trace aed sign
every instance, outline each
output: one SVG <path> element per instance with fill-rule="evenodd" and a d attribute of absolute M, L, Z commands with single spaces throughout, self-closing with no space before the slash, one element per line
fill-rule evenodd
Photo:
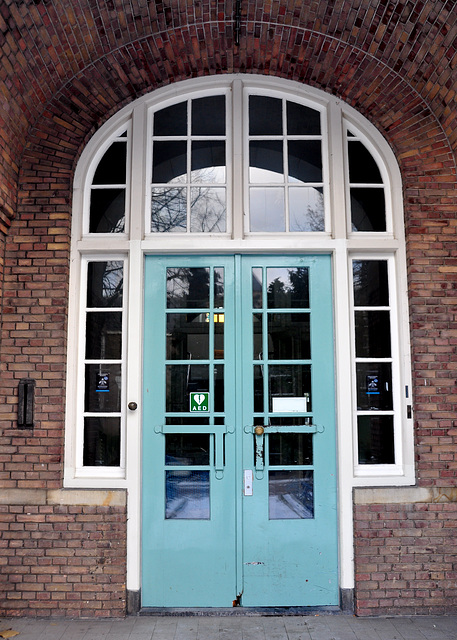
<path fill-rule="evenodd" d="M 209 392 L 191 392 L 190 395 L 190 412 L 209 412 Z"/>

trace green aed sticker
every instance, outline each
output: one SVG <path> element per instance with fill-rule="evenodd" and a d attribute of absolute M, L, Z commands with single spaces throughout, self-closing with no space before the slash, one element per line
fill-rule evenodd
<path fill-rule="evenodd" d="M 191 392 L 190 395 L 190 412 L 209 412 L 209 392 Z"/>

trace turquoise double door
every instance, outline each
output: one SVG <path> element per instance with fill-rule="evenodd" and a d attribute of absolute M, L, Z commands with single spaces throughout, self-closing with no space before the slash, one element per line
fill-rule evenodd
<path fill-rule="evenodd" d="M 234 256 L 147 256 L 145 268 L 144 391 L 142 483 L 142 607 L 234 607 L 321 606 L 338 604 L 337 517 L 331 264 L 330 256 Z"/>

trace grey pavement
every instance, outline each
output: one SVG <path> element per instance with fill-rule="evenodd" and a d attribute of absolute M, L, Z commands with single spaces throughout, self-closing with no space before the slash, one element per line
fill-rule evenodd
<path fill-rule="evenodd" d="M 162 616 L 128 617 L 124 619 L 62 619 L 0 618 L 0 638 L 14 635 L 2 633 L 7 630 L 17 632 L 16 640 L 457 640 L 457 616 L 421 616 L 378 618 L 358 618 L 348 614 L 332 615 L 300 615 L 298 616 L 247 616 L 243 615 L 221 616 Z"/>

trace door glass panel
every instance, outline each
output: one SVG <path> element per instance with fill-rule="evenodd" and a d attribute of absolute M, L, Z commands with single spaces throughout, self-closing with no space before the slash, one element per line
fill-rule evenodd
<path fill-rule="evenodd" d="M 359 362 L 356 364 L 357 376 L 357 405 L 359 410 L 392 410 L 393 406 L 392 393 L 392 368 L 391 363 L 368 362 L 370 363 Z"/>
<path fill-rule="evenodd" d="M 214 359 L 224 359 L 224 334 L 225 318 L 225 314 L 221 313 L 214 313 Z"/>
<path fill-rule="evenodd" d="M 189 519 L 210 520 L 210 478 L 209 471 L 179 470 L 165 470 L 166 484 L 166 494 L 165 515 L 166 519 Z"/>
<path fill-rule="evenodd" d="M 294 398 L 307 398 L 307 407 L 306 411 L 311 411 L 311 365 L 286 365 L 269 365 L 269 379 L 270 411 L 275 411 L 275 398 Z M 288 409 L 280 409 L 284 412 Z"/>
<path fill-rule="evenodd" d="M 355 317 L 356 357 L 386 358 L 391 356 L 390 317 L 390 312 L 378 310 L 374 311 L 359 311 L 355 310 Z"/>
<path fill-rule="evenodd" d="M 282 135 L 283 131 L 282 122 L 282 101 L 276 98 L 252 95 L 249 98 L 249 135 Z"/>
<path fill-rule="evenodd" d="M 214 411 L 218 412 L 222 412 L 225 410 L 224 393 L 224 365 L 220 364 L 214 367 Z"/>
<path fill-rule="evenodd" d="M 289 223 L 291 232 L 316 232 L 325 230 L 324 197 L 322 188 L 312 187 L 291 187 L 289 190 L 289 212 L 290 218 Z"/>
<path fill-rule="evenodd" d="M 393 415 L 359 415 L 357 420 L 358 428 L 358 460 L 359 464 L 395 464 L 394 443 L 394 428 Z"/>
<path fill-rule="evenodd" d="M 261 268 L 252 268 L 252 294 L 253 298 L 252 303 L 253 308 L 257 309 L 262 308 L 262 294 L 263 272 Z"/>
<path fill-rule="evenodd" d="M 122 354 L 122 312 L 88 312 L 86 319 L 86 358 L 91 359 L 120 359 Z"/>
<path fill-rule="evenodd" d="M 253 316 L 253 343 L 254 351 L 253 356 L 255 360 L 263 359 L 263 328 L 262 330 L 263 315 L 255 313 Z"/>
<path fill-rule="evenodd" d="M 84 466 L 120 466 L 120 417 L 84 417 L 84 437 L 83 460 Z"/>
<path fill-rule="evenodd" d="M 310 314 L 296 313 L 291 314 L 283 313 L 272 313 L 268 315 L 268 339 L 269 359 L 277 360 L 282 359 L 286 360 L 293 359 L 308 359 L 311 357 L 310 348 Z M 254 336 L 255 338 L 256 324 L 254 320 Z M 258 314 L 254 314 L 254 319 L 257 315 Z"/>
<path fill-rule="evenodd" d="M 313 470 L 269 470 L 269 520 L 284 519 L 309 519 L 314 518 L 314 497 L 313 474 Z"/>
<path fill-rule="evenodd" d="M 167 268 L 167 308 L 209 308 L 209 282 L 210 274 L 208 268 Z"/>
<path fill-rule="evenodd" d="M 166 356 L 168 360 L 179 360 L 190 359 L 194 360 L 203 359 L 208 359 L 209 355 L 209 321 L 206 313 L 167 313 L 166 340 Z"/>
<path fill-rule="evenodd" d="M 186 231 L 187 225 L 187 192 L 186 188 L 162 188 L 158 187 L 152 189 L 151 198 L 151 232 L 182 232 Z"/>
<path fill-rule="evenodd" d="M 309 308 L 309 275 L 307 266 L 297 268 L 267 268 L 267 286 L 268 308 Z"/>
<path fill-rule="evenodd" d="M 269 447 L 269 464 L 278 466 L 289 465 L 312 465 L 313 461 L 312 434 L 293 433 L 276 434 L 272 433 L 268 435 Z"/>
<path fill-rule="evenodd" d="M 185 465 L 189 466 L 196 465 L 210 465 L 210 459 L 209 434 L 165 434 L 165 465 Z"/>
<path fill-rule="evenodd" d="M 256 365 L 253 367 L 254 387 L 254 412 L 264 412 L 264 388 L 263 365 Z"/>
<path fill-rule="evenodd" d="M 191 206 L 191 232 L 198 233 L 208 232 L 206 233 L 225 232 L 226 228 L 226 193 L 225 188 L 193 187 L 190 190 Z"/>
<path fill-rule="evenodd" d="M 209 392 L 209 369 L 208 365 L 192 365 L 166 365 L 166 412 L 185 412 L 190 411 L 190 406 L 189 393 L 194 392 Z"/>
<path fill-rule="evenodd" d="M 214 277 L 214 307 L 217 309 L 224 307 L 224 267 L 219 267 L 213 269 Z"/>

